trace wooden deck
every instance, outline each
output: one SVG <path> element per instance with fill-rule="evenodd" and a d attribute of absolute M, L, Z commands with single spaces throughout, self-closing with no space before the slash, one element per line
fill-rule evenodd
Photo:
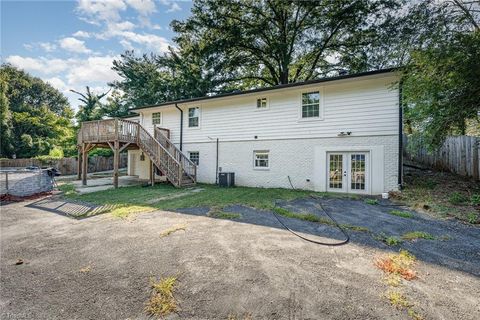
<path fill-rule="evenodd" d="M 118 188 L 118 170 L 119 156 L 120 152 L 130 149 L 140 149 L 150 157 L 150 180 L 153 185 L 154 181 L 154 167 L 158 168 L 174 186 L 178 187 L 189 186 L 196 183 L 196 165 L 171 142 L 168 137 L 169 133 L 168 129 L 154 128 L 154 137 L 137 122 L 121 119 L 109 119 L 105 120 L 82 122 L 77 138 L 77 142 L 79 151 L 79 160 L 78 177 L 85 186 L 87 183 L 87 160 L 88 152 L 94 148 L 100 147 L 105 148 L 111 148 L 114 153 L 114 186 Z"/>

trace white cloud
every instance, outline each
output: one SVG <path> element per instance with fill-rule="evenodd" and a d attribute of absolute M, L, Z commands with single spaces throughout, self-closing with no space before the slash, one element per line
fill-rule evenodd
<path fill-rule="evenodd" d="M 76 32 L 72 35 L 75 37 L 80 38 L 88 38 L 90 37 L 90 33 L 89 33 L 85 31 L 80 30 Z"/>
<path fill-rule="evenodd" d="M 51 78 L 43 79 L 47 82 L 53 86 L 53 87 L 62 92 L 68 91 L 68 87 L 64 81 L 57 77 L 53 77 Z"/>
<path fill-rule="evenodd" d="M 88 20 L 95 22 L 96 19 L 99 19 L 103 21 L 116 21 L 120 20 L 120 11 L 124 11 L 127 7 L 123 1 L 119 0 L 79 0 L 78 4 L 77 9 L 80 13 L 86 15 Z"/>
<path fill-rule="evenodd" d="M 71 37 L 67 37 L 59 40 L 60 47 L 68 51 L 70 51 L 76 53 L 91 53 L 91 50 L 86 48 L 85 43 L 84 41 Z"/>
<path fill-rule="evenodd" d="M 170 8 L 165 12 L 169 13 L 173 12 L 180 11 L 182 10 L 180 6 L 177 3 L 173 2 L 172 4 L 171 2 Z"/>
<path fill-rule="evenodd" d="M 155 4 L 153 0 L 126 0 L 127 4 L 129 5 L 142 15 L 147 15 L 155 12 L 156 8 Z"/>
<path fill-rule="evenodd" d="M 108 83 L 116 80 L 120 80 L 119 74 L 112 70 L 113 60 L 119 59 L 119 56 L 109 55 L 93 57 L 82 59 L 76 58 L 62 59 L 41 57 L 36 58 L 15 55 L 6 57 L 5 61 L 32 74 L 41 78 L 66 95 L 73 106 L 77 106 L 79 103 L 76 96 L 68 90 L 73 89 L 83 92 L 87 85 L 100 91 L 108 91 Z"/>
<path fill-rule="evenodd" d="M 106 56 L 98 57 L 89 57 L 88 59 L 78 60 L 68 71 L 66 78 L 69 85 L 86 85 L 97 82 L 105 83 L 120 79 L 117 73 L 111 69 L 113 60 L 119 58 L 116 56 Z"/>
<path fill-rule="evenodd" d="M 40 42 L 39 45 L 44 51 L 48 52 L 52 52 L 56 50 L 57 46 L 55 44 L 48 42 Z"/>
<path fill-rule="evenodd" d="M 146 48 L 155 52 L 164 52 L 168 51 L 169 43 L 167 39 L 163 37 L 152 34 L 141 34 L 129 31 L 125 31 L 117 34 L 125 40 L 131 43 L 136 43 L 145 46 Z"/>

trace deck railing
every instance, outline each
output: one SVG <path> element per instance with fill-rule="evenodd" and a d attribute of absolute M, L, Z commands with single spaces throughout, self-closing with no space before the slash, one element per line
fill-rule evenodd
<path fill-rule="evenodd" d="M 110 143 L 116 141 L 135 144 L 147 154 L 153 162 L 166 176 L 169 181 L 176 186 L 181 186 L 187 183 L 196 183 L 196 165 L 171 142 L 163 133 L 161 129 L 155 128 L 153 136 L 143 127 L 138 123 L 133 121 L 121 119 L 109 119 L 107 120 L 102 120 L 82 122 L 81 128 L 78 133 L 77 139 L 79 146 L 83 143 Z"/>

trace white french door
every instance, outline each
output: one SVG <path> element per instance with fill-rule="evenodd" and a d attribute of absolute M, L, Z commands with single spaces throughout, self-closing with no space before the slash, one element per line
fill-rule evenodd
<path fill-rule="evenodd" d="M 331 152 L 327 154 L 327 190 L 333 192 L 364 193 L 369 193 L 369 188 L 368 182 L 369 180 L 369 152 Z"/>

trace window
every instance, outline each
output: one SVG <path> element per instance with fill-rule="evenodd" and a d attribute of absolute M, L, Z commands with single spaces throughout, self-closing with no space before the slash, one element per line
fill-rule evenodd
<path fill-rule="evenodd" d="M 155 125 L 157 124 L 161 124 L 161 112 L 155 112 L 153 113 L 152 114 L 152 124 Z"/>
<path fill-rule="evenodd" d="M 199 153 L 198 151 L 192 152 L 194 151 L 190 152 L 189 153 L 189 157 L 190 161 L 191 161 L 197 165 L 199 165 Z"/>
<path fill-rule="evenodd" d="M 262 99 L 257 99 L 257 109 L 266 109 L 267 107 L 267 98 L 260 98 Z"/>
<path fill-rule="evenodd" d="M 269 167 L 269 152 L 267 151 L 255 151 L 254 154 L 254 168 L 257 169 L 268 169 Z"/>
<path fill-rule="evenodd" d="M 320 94 L 318 91 L 314 91 L 316 92 L 302 93 L 302 118 L 314 118 L 314 117 L 318 118 L 320 115 Z"/>
<path fill-rule="evenodd" d="M 200 112 L 199 107 L 193 107 L 188 109 L 188 126 L 191 127 L 199 127 L 199 114 Z"/>

